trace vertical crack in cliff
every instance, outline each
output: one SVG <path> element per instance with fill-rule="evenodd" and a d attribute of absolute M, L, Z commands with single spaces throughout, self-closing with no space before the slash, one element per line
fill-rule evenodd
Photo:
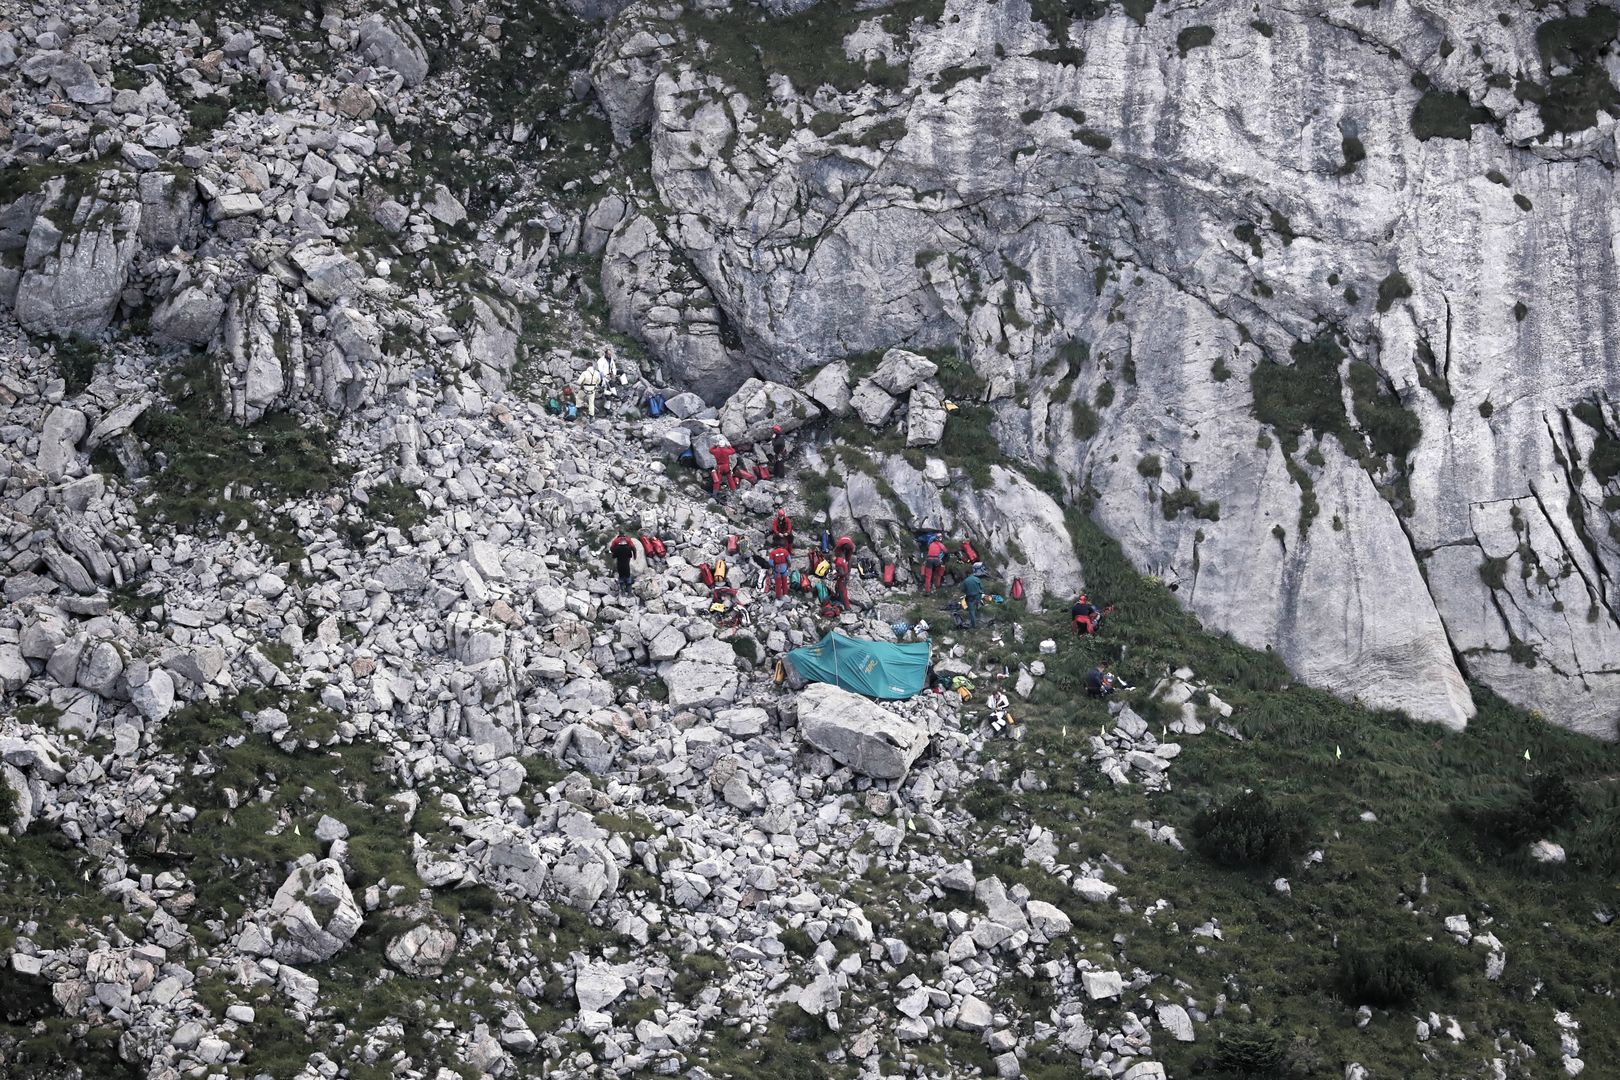
<path fill-rule="evenodd" d="M 1609 579 L 1600 549 L 1584 527 L 1584 509 L 1579 521 L 1573 512 L 1569 516 L 1582 545 L 1591 561 L 1593 574 L 1599 579 L 1593 582 L 1574 555 L 1569 544 L 1552 522 L 1540 493 L 1532 481 L 1530 489 L 1542 513 L 1564 550 L 1567 559 L 1581 577 L 1587 589 L 1590 601 L 1605 612 L 1611 622 L 1620 628 L 1620 618 L 1607 600 L 1607 586 Z M 1572 508 L 1578 506 L 1581 498 L 1572 455 L 1559 450 L 1559 439 L 1550 420 L 1544 414 L 1543 421 L 1554 447 L 1555 459 L 1563 473 L 1569 494 L 1569 504 Z M 1572 441 L 1568 415 L 1561 410 L 1559 414 L 1565 429 L 1565 438 Z"/>

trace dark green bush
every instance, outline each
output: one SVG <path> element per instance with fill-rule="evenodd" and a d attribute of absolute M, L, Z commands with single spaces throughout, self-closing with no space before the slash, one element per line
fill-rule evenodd
<path fill-rule="evenodd" d="M 1474 106 L 1463 93 L 1430 89 L 1420 98 L 1411 115 L 1410 126 L 1415 136 L 1423 142 L 1433 138 L 1443 138 L 1467 141 L 1471 137 L 1473 125 L 1490 121 L 1492 115 L 1484 108 Z"/>
<path fill-rule="evenodd" d="M 1233 1024 L 1221 1031 L 1215 1051 L 1215 1067 L 1220 1071 L 1242 1077 L 1263 1077 L 1277 1074 L 1285 1065 L 1287 1056 L 1286 1046 L 1282 1038 L 1272 1030 L 1256 1024 Z"/>
<path fill-rule="evenodd" d="M 1370 943 L 1360 942 L 1346 945 L 1340 953 L 1340 990 L 1345 1003 L 1356 1007 L 1363 1004 L 1385 1008 L 1408 1006 L 1427 994 L 1447 992 L 1457 977 L 1459 968 L 1453 951 L 1435 943 L 1396 940 Z"/>
<path fill-rule="evenodd" d="M 1214 861 L 1223 865 L 1241 867 L 1270 866 L 1285 860 L 1301 843 L 1305 834 L 1304 824 L 1293 810 L 1276 807 L 1261 791 L 1249 790 L 1199 813 L 1193 821 L 1192 831 L 1200 850 Z"/>
<path fill-rule="evenodd" d="M 1404 274 L 1397 270 L 1393 272 L 1379 283 L 1377 310 L 1381 313 L 1387 312 L 1397 300 L 1409 298 L 1413 293 L 1412 287 Z"/>
<path fill-rule="evenodd" d="M 1212 44 L 1215 34 L 1214 28 L 1207 25 L 1194 25 L 1183 29 L 1178 34 L 1176 43 L 1180 56 L 1184 59 L 1191 50 L 1207 47 Z"/>

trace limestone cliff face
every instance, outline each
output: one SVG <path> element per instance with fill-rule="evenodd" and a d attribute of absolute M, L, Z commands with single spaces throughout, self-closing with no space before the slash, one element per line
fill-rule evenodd
<path fill-rule="evenodd" d="M 786 18 L 627 7 L 605 31 L 592 74 L 621 141 L 649 143 L 655 194 L 631 209 L 607 242 L 603 272 L 615 315 L 703 393 L 716 397 L 752 373 L 792 382 L 832 358 L 885 346 L 958 347 L 985 381 L 1007 455 L 1060 473 L 1142 566 L 1180 578 L 1180 595 L 1209 624 L 1280 653 L 1304 679 L 1371 704 L 1457 727 L 1474 713 L 1464 675 L 1564 726 L 1613 739 L 1620 710 L 1620 443 L 1614 119 L 1595 105 L 1611 100 L 1614 28 L 1601 10 L 1533 13 L 1503 2 L 1394 0 L 1373 8 L 1328 1 L 1100 4 L 1073 23 L 1022 0 L 951 0 L 858 12 L 819 6 Z"/>

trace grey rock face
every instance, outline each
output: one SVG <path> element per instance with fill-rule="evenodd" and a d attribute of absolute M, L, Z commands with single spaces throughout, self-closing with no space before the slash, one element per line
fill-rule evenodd
<path fill-rule="evenodd" d="M 798 699 L 800 732 L 806 742 L 859 773 L 879 779 L 900 779 L 929 744 L 929 732 L 868 700 L 830 684 L 814 683 L 805 687 Z"/>
<path fill-rule="evenodd" d="M 160 337 L 183 344 L 206 345 L 212 340 L 220 325 L 226 305 L 213 281 L 193 281 L 189 274 L 182 274 L 173 292 L 159 304 L 152 316 L 153 332 Z"/>
<path fill-rule="evenodd" d="M 398 73 L 406 86 L 417 86 L 426 79 L 429 68 L 426 50 L 415 32 L 401 20 L 387 18 L 379 14 L 373 14 L 362 20 L 359 29 L 359 51 L 371 62 L 391 69 Z"/>
<path fill-rule="evenodd" d="M 1142 569 L 1180 584 L 1177 596 L 1209 626 L 1279 653 L 1303 679 L 1345 696 L 1457 728 L 1474 712 L 1462 671 L 1558 724 L 1614 738 L 1620 683 L 1620 548 L 1609 534 L 1617 482 L 1571 466 L 1620 432 L 1613 320 L 1576 314 L 1603 310 L 1617 273 L 1612 251 L 1582 240 L 1614 200 L 1609 126 L 1544 138 L 1535 105 L 1489 87 L 1490 65 L 1526 63 L 1542 79 L 1532 19 L 1499 30 L 1491 7 L 1446 0 L 1379 19 L 1353 10 L 1350 33 L 1312 13 L 1267 8 L 1272 34 L 1253 30 L 1254 7 L 1228 0 L 1199 9 L 1215 45 L 1178 55 L 1179 18 L 1134 19 L 1116 9 L 1070 28 L 1091 69 L 1126 73 L 1118 80 L 1079 79 L 1027 11 L 971 6 L 900 38 L 912 81 L 903 92 L 867 87 L 836 99 L 845 123 L 823 136 L 796 125 L 788 141 L 765 134 L 767 103 L 721 97 L 725 72 L 689 69 L 671 47 L 624 56 L 627 42 L 663 26 L 640 8 L 626 9 L 594 71 L 599 93 L 625 120 L 621 137 L 644 122 L 662 203 L 679 212 L 636 227 L 661 266 L 685 259 L 741 344 L 733 379 L 753 370 L 787 380 L 840 356 L 893 345 L 958 346 L 984 383 L 998 441 L 1010 456 L 1098 491 L 1097 517 Z M 1267 373 L 1328 327 L 1343 327 L 1348 355 L 1337 365 L 1349 453 L 1336 435 L 1271 431 Z M 1434 71 L 1441 41 L 1480 41 L 1479 56 L 1449 64 L 1446 82 L 1495 115 L 1466 141 L 1415 136 L 1413 70 Z M 608 291 L 661 357 L 687 357 L 706 328 L 673 309 L 645 319 L 667 282 L 634 260 L 607 260 Z M 1417 443 L 1387 454 L 1366 448 L 1389 430 L 1348 388 L 1353 376 L 1422 425 Z M 904 128 L 875 147 L 850 144 L 879 110 Z M 1347 166 L 1343 132 L 1384 150 Z M 886 416 L 876 386 L 856 394 L 864 420 Z M 987 58 L 973 78 L 940 78 L 967 57 Z M 1253 245 L 1233 235 L 1244 224 L 1258 229 Z"/>
<path fill-rule="evenodd" d="M 248 927 L 243 933 L 240 946 L 244 951 L 267 955 L 285 963 L 297 964 L 326 961 L 341 951 L 360 928 L 363 917 L 345 880 L 341 865 L 332 859 L 325 859 L 295 869 L 278 891 L 262 922 Z"/>
<path fill-rule="evenodd" d="M 391 940 L 384 951 L 388 961 L 405 974 L 415 977 L 429 977 L 439 975 L 456 951 L 458 940 L 455 933 L 435 923 L 422 923 L 413 927 Z"/>
<path fill-rule="evenodd" d="M 795 430 L 817 414 L 816 406 L 806 395 L 790 387 L 754 378 L 749 380 L 726 400 L 719 413 L 721 432 L 733 442 L 751 442 L 770 438 L 772 426 L 781 426 L 785 432 Z"/>
<path fill-rule="evenodd" d="M 93 195 L 79 199 L 68 226 L 59 231 L 43 212 L 36 217 L 14 303 L 16 320 L 30 332 L 62 337 L 99 335 L 109 325 L 128 277 L 139 242 L 141 203 L 137 201 L 109 203 Z M 66 197 L 47 196 L 47 208 Z"/>
<path fill-rule="evenodd" d="M 77 445 L 85 436 L 88 424 L 87 418 L 82 411 L 63 405 L 54 407 L 46 417 L 40 437 L 36 466 L 48 479 L 61 480 L 77 461 Z"/>

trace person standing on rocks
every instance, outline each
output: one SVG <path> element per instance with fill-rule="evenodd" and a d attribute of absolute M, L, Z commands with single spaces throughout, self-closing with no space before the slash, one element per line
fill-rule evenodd
<path fill-rule="evenodd" d="M 787 444 L 785 435 L 780 425 L 773 425 L 769 461 L 772 477 L 779 481 L 785 479 L 786 469 Z"/>
<path fill-rule="evenodd" d="M 836 593 L 839 602 L 847 612 L 854 609 L 849 594 L 850 564 L 845 555 L 841 553 L 834 558 L 834 570 Z"/>
<path fill-rule="evenodd" d="M 603 382 L 603 376 L 595 365 L 586 367 L 579 377 L 580 394 L 585 411 L 589 417 L 594 419 L 596 415 L 597 398 Z"/>
<path fill-rule="evenodd" d="M 978 612 L 983 599 L 983 588 L 982 577 L 984 570 L 983 564 L 975 564 L 972 570 L 963 581 L 962 585 L 967 607 L 967 624 L 969 629 L 976 629 Z"/>
<path fill-rule="evenodd" d="M 739 484 L 733 468 L 732 460 L 737 451 L 722 436 L 710 450 L 715 462 L 712 480 L 712 493 L 719 496 L 724 486 L 733 492 Z"/>
<path fill-rule="evenodd" d="M 785 599 L 788 594 L 792 559 L 791 547 L 780 543 L 769 553 L 773 582 L 774 597 L 779 601 Z"/>
<path fill-rule="evenodd" d="M 946 545 L 940 537 L 936 535 L 927 545 L 923 569 L 924 593 L 930 593 L 944 582 L 944 562 L 947 551 Z"/>
<path fill-rule="evenodd" d="M 631 568 L 635 552 L 634 542 L 626 535 L 618 535 L 610 542 L 609 551 L 615 562 L 619 592 L 626 595 L 632 592 L 633 586 Z"/>

